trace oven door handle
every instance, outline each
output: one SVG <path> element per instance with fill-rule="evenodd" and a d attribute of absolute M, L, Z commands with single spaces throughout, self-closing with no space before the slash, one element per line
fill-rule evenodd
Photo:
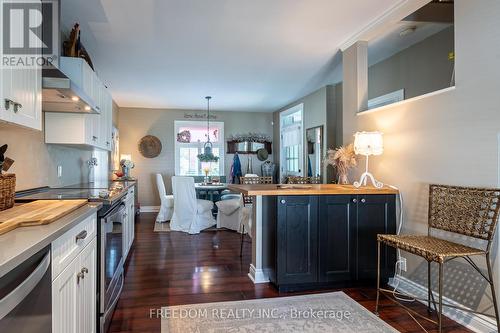
<path fill-rule="evenodd" d="M 50 251 L 49 251 L 35 270 L 30 274 L 26 280 L 25 280 L 7 295 L 2 299 L 0 301 L 0 320 L 4 318 L 7 315 L 25 299 L 38 284 L 40 282 L 47 271 L 50 265 L 50 261 L 51 255 Z"/>

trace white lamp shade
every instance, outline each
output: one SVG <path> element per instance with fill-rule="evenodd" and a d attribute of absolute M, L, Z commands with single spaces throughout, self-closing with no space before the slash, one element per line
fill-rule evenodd
<path fill-rule="evenodd" d="M 357 132 L 355 135 L 354 148 L 356 154 L 361 155 L 369 156 L 370 155 L 381 155 L 383 152 L 383 134 L 380 132 Z"/>

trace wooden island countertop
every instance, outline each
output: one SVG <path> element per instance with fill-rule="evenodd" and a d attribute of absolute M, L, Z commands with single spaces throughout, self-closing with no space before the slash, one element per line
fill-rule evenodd
<path fill-rule="evenodd" d="M 287 184 L 256 184 L 250 185 L 236 184 L 232 184 L 227 187 L 232 191 L 241 193 L 248 196 L 270 196 L 293 195 L 359 195 L 382 194 L 396 194 L 399 192 L 392 188 L 385 186 L 383 188 L 379 189 L 370 186 L 357 188 L 352 185 L 326 184 L 297 185 Z M 283 188 L 278 187 L 283 185 Z"/>

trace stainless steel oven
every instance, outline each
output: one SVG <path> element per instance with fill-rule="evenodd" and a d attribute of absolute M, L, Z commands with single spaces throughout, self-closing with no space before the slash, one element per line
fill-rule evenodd
<path fill-rule="evenodd" d="M 99 257 L 100 265 L 99 295 L 100 319 L 100 332 L 107 332 L 113 312 L 123 287 L 123 249 L 123 223 L 126 212 L 125 202 L 121 201 L 109 209 L 100 219 L 100 259 Z"/>
<path fill-rule="evenodd" d="M 52 312 L 51 289 L 51 258 L 50 245 L 31 257 L 5 275 L 0 278 L 0 332 L 46 333 L 52 332 Z"/>

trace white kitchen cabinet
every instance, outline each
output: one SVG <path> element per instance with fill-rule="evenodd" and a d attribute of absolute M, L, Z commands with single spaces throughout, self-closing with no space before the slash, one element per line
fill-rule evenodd
<path fill-rule="evenodd" d="M 70 263 L 56 279 L 52 282 L 52 329 L 53 333 L 64 332 L 77 332 L 77 323 L 78 309 L 77 302 L 79 290 L 76 278 L 76 272 L 79 267 L 78 257 Z"/>
<path fill-rule="evenodd" d="M 96 289 L 97 277 L 96 272 L 97 266 L 96 262 L 97 258 L 97 253 L 96 238 L 94 238 L 92 242 L 81 252 L 80 259 L 79 272 L 84 274 L 84 278 L 80 280 L 78 299 L 79 302 L 78 307 L 78 325 L 80 333 L 95 333 L 96 329 Z"/>
<path fill-rule="evenodd" d="M 94 101 L 99 114 L 75 113 L 63 113 L 45 112 L 45 143 L 58 144 L 84 146 L 92 148 L 98 148 L 111 151 L 112 115 L 112 98 L 109 92 L 94 72 L 82 58 L 61 57 L 60 62 L 60 69 L 67 76 L 89 96 Z"/>
<path fill-rule="evenodd" d="M 123 257 L 126 259 L 135 237 L 135 187 L 131 187 L 128 191 L 127 197 L 125 201 L 126 208 L 126 212 L 124 221 L 123 244 Z"/>
<path fill-rule="evenodd" d="M 99 87 L 101 92 L 99 98 L 101 109 L 101 114 L 71 113 L 45 112 L 45 142 L 51 144 L 55 144 L 74 145 L 99 148 L 110 151 L 111 150 L 112 114 L 112 100 L 111 96 L 103 84 L 95 84 Z"/>
<path fill-rule="evenodd" d="M 64 269 L 53 281 L 52 286 L 52 329 L 53 333 L 65 333 L 69 332 L 82 333 L 95 333 L 96 329 L 96 299 L 97 241 L 95 237 L 92 240 Z"/>
<path fill-rule="evenodd" d="M 51 144 L 60 144 L 93 147 L 99 147 L 98 142 L 98 137 L 99 133 L 96 132 L 95 124 L 99 121 L 99 115 L 74 113 L 59 113 L 45 112 L 45 142 Z"/>
<path fill-rule="evenodd" d="M 59 64 L 59 69 L 89 97 L 97 104 L 96 109 L 97 112 L 101 112 L 101 106 L 98 105 L 100 92 L 100 81 L 95 73 L 85 60 L 83 58 L 71 57 L 60 57 Z"/>
<path fill-rule="evenodd" d="M 41 85 L 41 68 L 23 68 L 1 67 L 0 80 L 0 120 L 36 130 L 42 130 Z M 0 35 L 0 59 L 3 59 L 3 37 Z M 0 0 L 0 17 L 4 17 L 2 11 L 4 0 Z M 40 41 L 38 41 L 40 48 L 41 46 Z"/>

